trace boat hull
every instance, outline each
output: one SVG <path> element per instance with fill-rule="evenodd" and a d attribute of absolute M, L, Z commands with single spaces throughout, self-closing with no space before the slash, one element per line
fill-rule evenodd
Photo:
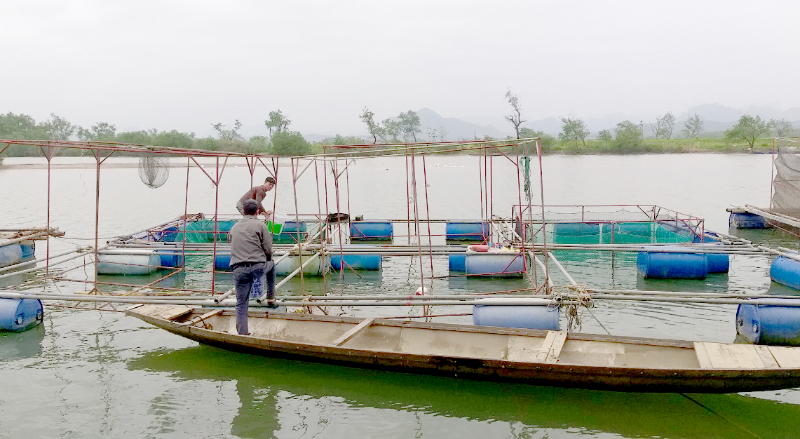
<path fill-rule="evenodd" d="M 512 337 L 541 341 L 547 337 L 548 331 L 380 320 L 372 322 L 370 329 L 374 333 L 341 345 L 333 343 L 313 343 L 260 336 L 242 336 L 230 331 L 232 316 L 231 310 L 213 316 L 218 320 L 205 326 L 173 321 L 132 309 L 128 313 L 149 323 L 193 340 L 225 349 L 256 354 L 395 371 L 540 385 L 634 392 L 675 392 L 720 393 L 781 389 L 800 386 L 800 367 L 769 369 L 740 368 L 729 369 L 694 367 L 625 367 L 576 364 L 572 362 L 514 361 L 508 359 L 432 353 L 441 347 L 442 352 L 453 348 L 441 343 L 447 337 L 481 339 L 472 350 L 495 349 L 500 339 Z M 273 314 L 252 310 L 250 320 L 251 333 L 258 334 L 259 325 L 285 328 L 293 326 L 304 328 L 294 338 L 317 337 L 324 325 L 342 325 L 333 335 L 345 333 L 345 329 L 357 326 L 361 319 L 293 314 Z M 668 351 L 673 358 L 695 356 L 693 343 L 577 334 L 569 334 L 570 340 L 588 345 L 596 342 L 601 350 L 618 343 L 634 345 L 645 355 L 648 347 Z M 379 349 L 372 345 L 377 339 L 388 340 L 387 333 L 409 331 L 417 339 L 401 343 L 422 346 L 430 351 L 416 353 L 395 349 Z M 200 315 L 203 310 L 184 316 L 183 320 Z"/>

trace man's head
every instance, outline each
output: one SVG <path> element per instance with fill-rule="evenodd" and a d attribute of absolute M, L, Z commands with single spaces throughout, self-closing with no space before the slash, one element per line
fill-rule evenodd
<path fill-rule="evenodd" d="M 244 215 L 256 215 L 259 209 L 258 203 L 255 200 L 249 199 L 242 203 L 242 210 Z"/>
<path fill-rule="evenodd" d="M 276 180 L 272 177 L 267 177 L 265 180 L 264 185 L 261 186 L 267 191 L 271 190 L 275 185 L 276 184 Z"/>

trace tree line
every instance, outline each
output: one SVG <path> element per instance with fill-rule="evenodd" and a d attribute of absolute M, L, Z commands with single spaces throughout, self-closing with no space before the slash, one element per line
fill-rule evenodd
<path fill-rule="evenodd" d="M 657 116 L 654 122 L 636 124 L 628 119 L 616 125 L 613 133 L 609 130 L 600 130 L 594 138 L 590 138 L 591 133 L 582 119 L 572 116 L 560 117 L 561 129 L 557 139 L 545 133 L 521 126 L 524 122 L 519 97 L 509 90 L 505 96 L 512 110 L 510 115 L 506 115 L 505 119 L 511 123 L 518 138 L 540 137 L 545 150 L 561 147 L 573 147 L 577 149 L 587 146 L 587 140 L 595 141 L 593 147 L 602 147 L 609 151 L 629 152 L 642 151 L 655 151 L 663 148 L 666 142 L 657 142 L 647 145 L 645 141 L 646 130 L 657 140 L 670 140 L 675 132 L 676 117 L 670 112 Z M 759 116 L 743 115 L 732 128 L 725 131 L 722 138 L 731 143 L 742 142 L 752 149 L 758 139 L 766 135 L 773 134 L 778 137 L 786 137 L 796 132 L 790 122 L 784 119 L 773 119 L 766 121 Z M 703 133 L 704 119 L 694 113 L 685 122 L 680 132 L 684 139 L 696 139 Z"/>

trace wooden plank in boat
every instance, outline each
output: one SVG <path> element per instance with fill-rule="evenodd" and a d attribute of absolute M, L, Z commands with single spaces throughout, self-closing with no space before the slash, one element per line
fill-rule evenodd
<path fill-rule="evenodd" d="M 800 348 L 794 347 L 789 347 L 769 346 L 768 349 L 777 362 L 780 368 L 800 368 Z"/>
<path fill-rule="evenodd" d="M 539 351 L 536 356 L 537 361 L 548 363 L 556 363 L 566 340 L 567 335 L 567 331 L 548 331 L 546 338 Z"/>
<path fill-rule="evenodd" d="M 781 367 L 773 355 L 768 346 L 758 345 L 754 345 L 757 352 L 764 363 L 766 368 L 775 369 Z"/>
<path fill-rule="evenodd" d="M 695 342 L 694 345 L 695 351 L 699 365 L 701 369 L 709 369 L 713 368 L 711 360 L 707 351 L 704 343 L 700 342 Z"/>
<path fill-rule="evenodd" d="M 194 318 L 186 322 L 180 324 L 185 325 L 193 325 L 203 321 L 209 318 L 222 313 L 224 311 L 221 309 L 217 309 L 204 314 L 200 316 Z"/>
<path fill-rule="evenodd" d="M 357 334 L 372 324 L 375 318 L 367 318 L 353 328 L 346 332 L 341 336 L 331 343 L 335 346 L 339 346 L 343 344 L 349 340 Z"/>
<path fill-rule="evenodd" d="M 182 306 L 170 306 L 154 305 L 148 309 L 143 309 L 141 313 L 151 316 L 151 317 L 164 319 L 170 321 L 191 313 L 193 308 Z"/>
<path fill-rule="evenodd" d="M 763 369 L 767 367 L 756 349 L 753 345 L 716 343 L 708 342 L 696 342 L 695 344 L 701 368 L 724 369 Z M 700 350 L 696 347 L 699 346 L 707 353 L 708 362 L 701 361 Z"/>

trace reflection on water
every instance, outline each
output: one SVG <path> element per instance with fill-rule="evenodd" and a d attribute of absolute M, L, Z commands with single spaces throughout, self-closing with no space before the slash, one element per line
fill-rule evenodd
<path fill-rule="evenodd" d="M 495 383 L 357 369 L 240 354 L 203 345 L 169 352 L 151 352 L 128 362 L 128 369 L 167 373 L 175 381 L 233 382 L 241 405 L 231 424 L 231 434 L 239 437 L 300 436 L 288 433 L 303 430 L 312 437 L 336 437 L 340 433 L 350 437 L 391 426 L 391 419 L 398 423 L 395 430 L 384 430 L 384 437 L 409 437 L 417 429 L 426 435 L 447 425 L 449 437 L 479 437 L 476 432 L 489 432 L 503 437 L 562 436 L 609 433 L 626 437 L 792 437 L 796 433 L 795 422 L 774 422 L 778 419 L 796 419 L 800 414 L 800 406 L 779 403 L 737 395 L 633 394 Z M 374 412 L 367 409 L 378 409 L 382 419 L 349 415 L 355 412 Z"/>
<path fill-rule="evenodd" d="M 42 344 L 45 334 L 45 330 L 44 325 L 39 324 L 27 330 L 20 332 L 6 332 L 0 331 L 0 362 L 7 360 L 14 360 L 24 358 L 34 357 L 40 354 L 42 349 Z"/>

